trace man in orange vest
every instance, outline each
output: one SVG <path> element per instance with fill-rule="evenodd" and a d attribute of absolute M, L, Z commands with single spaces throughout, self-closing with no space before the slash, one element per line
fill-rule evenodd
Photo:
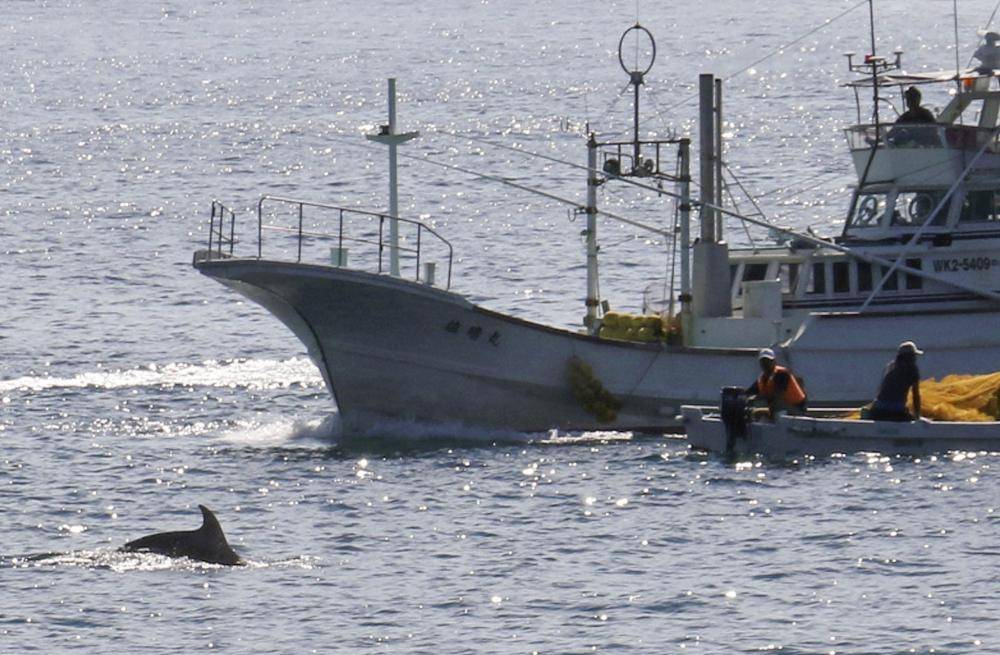
<path fill-rule="evenodd" d="M 799 414 L 805 413 L 807 398 L 805 391 L 793 373 L 788 368 L 776 365 L 775 355 L 772 349 L 766 348 L 760 351 L 758 358 L 762 373 L 756 381 L 748 388 L 747 392 L 751 400 L 756 397 L 764 400 L 767 404 L 767 415 L 772 421 L 779 412 Z"/>

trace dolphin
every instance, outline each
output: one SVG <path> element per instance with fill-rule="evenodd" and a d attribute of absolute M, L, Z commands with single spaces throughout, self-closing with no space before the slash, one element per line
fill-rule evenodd
<path fill-rule="evenodd" d="M 196 530 L 167 532 L 152 534 L 127 543 L 118 550 L 126 552 L 149 552 L 174 557 L 184 557 L 204 562 L 231 566 L 244 564 L 243 560 L 231 548 L 216 517 L 211 510 L 203 505 L 199 505 L 203 518 L 203 525 Z"/>

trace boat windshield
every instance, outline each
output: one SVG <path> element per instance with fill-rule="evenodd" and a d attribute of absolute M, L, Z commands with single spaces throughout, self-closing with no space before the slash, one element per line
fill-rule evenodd
<path fill-rule="evenodd" d="M 989 190 L 971 191 L 964 198 L 959 220 L 963 222 L 979 222 L 1000 220 L 1000 192 Z"/>
<path fill-rule="evenodd" d="M 859 195 L 849 226 L 856 228 L 899 226 L 921 226 L 940 203 L 945 193 L 937 191 L 900 192 L 893 191 L 886 193 L 873 193 Z M 943 226 L 947 219 L 950 199 L 937 212 L 930 224 L 934 226 Z"/>

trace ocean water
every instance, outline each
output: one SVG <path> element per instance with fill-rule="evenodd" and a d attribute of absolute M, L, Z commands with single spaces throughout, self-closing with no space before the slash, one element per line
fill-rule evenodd
<path fill-rule="evenodd" d="M 386 206 L 385 153 L 362 138 L 385 120 L 385 77 L 399 78 L 399 127 L 423 133 L 403 152 L 497 175 L 579 201 L 586 177 L 580 170 L 486 145 L 463 134 L 584 164 L 584 127 L 627 136 L 632 106 L 616 51 L 620 34 L 638 19 L 657 37 L 657 58 L 643 93 L 644 134 L 691 133 L 695 128 L 697 74 L 711 71 L 725 78 L 727 161 L 776 222 L 831 232 L 842 219 L 852 178 L 840 128 L 856 116 L 843 52 L 867 52 L 867 6 L 841 1 L 660 3 L 493 0 L 458 2 L 118 2 L 6 2 L 0 9 L 0 289 L 0 653 L 46 652 L 699 653 L 1000 653 L 997 457 L 981 453 L 909 459 L 863 455 L 782 463 L 732 462 L 688 451 L 682 439 L 624 433 L 489 434 L 400 423 L 348 434 L 304 349 L 274 318 L 191 269 L 192 252 L 206 244 L 210 200 L 234 207 L 248 228 L 258 196 L 268 193 L 379 210 Z M 400 168 L 401 212 L 429 221 L 456 246 L 454 289 L 493 309 L 554 325 L 577 326 L 583 313 L 583 242 L 564 204 L 406 158 Z M 901 46 L 910 71 L 953 67 L 956 57 L 951 2 L 877 2 L 879 52 Z M 602 224 L 602 291 L 616 308 L 637 310 L 647 281 L 665 276 L 667 244 L 610 221 Z M 212 508 L 248 567 L 229 568 L 115 551 L 119 545 L 150 532 L 195 528 L 199 502 Z M 670 223 L 671 203 L 627 190 L 605 189 L 600 204 L 660 226 Z M 988 2 L 963 2 L 959 14 L 959 57 L 965 64 L 993 7 Z M 948 98 L 930 93 L 926 103 L 941 108 Z M 734 224 L 731 241 L 748 239 Z"/>

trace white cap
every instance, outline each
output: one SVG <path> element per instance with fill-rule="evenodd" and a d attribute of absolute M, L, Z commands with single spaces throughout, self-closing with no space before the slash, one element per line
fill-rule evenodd
<path fill-rule="evenodd" d="M 760 350 L 758 354 L 758 359 L 761 360 L 767 359 L 768 360 L 775 360 L 775 354 L 773 350 L 769 348 L 765 348 Z"/>
<path fill-rule="evenodd" d="M 924 354 L 924 351 L 918 349 L 916 345 L 913 341 L 905 341 L 900 344 L 897 351 L 898 354 L 911 354 L 920 355 Z"/>

